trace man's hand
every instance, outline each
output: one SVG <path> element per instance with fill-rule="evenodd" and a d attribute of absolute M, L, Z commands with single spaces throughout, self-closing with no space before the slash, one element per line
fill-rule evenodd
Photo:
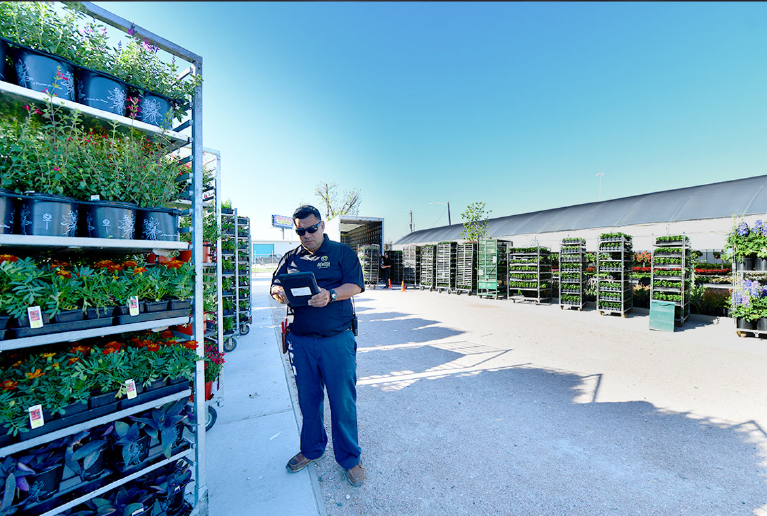
<path fill-rule="evenodd" d="M 311 297 L 308 302 L 308 305 L 314 307 L 325 307 L 330 303 L 331 299 L 330 292 L 324 289 L 320 289 L 319 293 Z"/>
<path fill-rule="evenodd" d="M 287 304 L 287 298 L 285 294 L 284 289 L 282 286 L 275 285 L 271 287 L 270 294 L 273 298 L 277 300 L 282 304 Z"/>

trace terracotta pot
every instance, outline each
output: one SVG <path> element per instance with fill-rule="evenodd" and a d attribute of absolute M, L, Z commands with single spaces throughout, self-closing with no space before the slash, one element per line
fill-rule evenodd
<path fill-rule="evenodd" d="M 202 255 L 203 253 L 203 260 L 202 258 L 203 263 L 211 263 L 210 249 L 211 249 L 209 243 L 203 242 Z"/>
<path fill-rule="evenodd" d="M 213 381 L 209 382 L 205 382 L 205 397 L 206 401 L 212 399 L 212 389 Z"/>
<path fill-rule="evenodd" d="M 180 252 L 178 259 L 183 262 L 190 262 L 192 259 L 192 251 L 190 250 L 185 250 Z M 205 253 L 205 249 L 203 249 L 203 256 Z"/>
<path fill-rule="evenodd" d="M 194 329 L 192 323 L 186 323 L 188 324 L 180 325 L 176 326 L 175 329 L 177 332 L 187 335 L 192 336 L 194 332 Z"/>

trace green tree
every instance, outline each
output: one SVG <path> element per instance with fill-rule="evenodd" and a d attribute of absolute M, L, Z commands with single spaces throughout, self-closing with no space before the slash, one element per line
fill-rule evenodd
<path fill-rule="evenodd" d="M 475 202 L 467 206 L 461 216 L 464 221 L 464 228 L 460 234 L 466 241 L 479 241 L 480 239 L 487 238 L 489 226 L 488 218 L 492 210 L 485 210 L 485 202 Z"/>

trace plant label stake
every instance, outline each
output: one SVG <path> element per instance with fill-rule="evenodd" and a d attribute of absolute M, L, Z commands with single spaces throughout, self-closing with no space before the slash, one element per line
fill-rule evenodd
<path fill-rule="evenodd" d="M 33 430 L 43 426 L 45 422 L 44 421 L 42 405 L 39 404 L 34 406 L 29 407 L 30 427 Z"/>
<path fill-rule="evenodd" d="M 129 299 L 129 315 L 132 316 L 139 316 L 138 296 L 134 296 Z"/>
<path fill-rule="evenodd" d="M 43 323 L 41 311 L 39 306 L 35 306 L 31 307 L 28 307 L 27 312 L 28 310 L 28 316 L 30 324 L 30 328 L 34 329 L 43 327 Z"/>
<path fill-rule="evenodd" d="M 137 395 L 135 381 L 132 379 L 130 379 L 125 381 L 126 387 L 127 397 L 128 399 L 132 399 L 136 398 Z"/>

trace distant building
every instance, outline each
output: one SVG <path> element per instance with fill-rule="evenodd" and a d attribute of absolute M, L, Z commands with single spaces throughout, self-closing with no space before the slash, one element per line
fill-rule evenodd
<path fill-rule="evenodd" d="M 652 193 L 604 201 L 489 219 L 489 237 L 513 241 L 513 246 L 544 245 L 557 252 L 564 237 L 584 237 L 588 249 L 596 249 L 599 235 L 608 232 L 622 232 L 632 236 L 634 250 L 651 250 L 656 236 L 682 234 L 689 236 L 693 249 L 724 249 L 726 234 L 733 228 L 733 215 L 743 217 L 751 226 L 754 220 L 767 217 L 767 175 Z M 462 241 L 463 223 L 416 231 L 399 239 L 394 245 L 394 249 L 402 249 L 405 245 L 435 243 L 442 241 Z"/>

